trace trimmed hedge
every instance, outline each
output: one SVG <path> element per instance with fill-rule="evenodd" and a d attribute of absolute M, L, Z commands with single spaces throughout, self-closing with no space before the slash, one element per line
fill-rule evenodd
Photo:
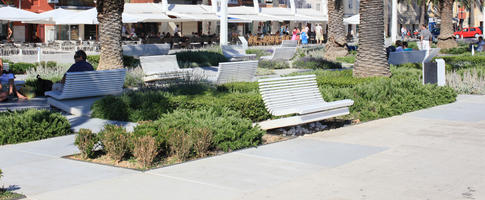
<path fill-rule="evenodd" d="M 182 51 L 184 52 L 179 52 L 175 53 L 180 68 L 205 67 L 203 66 L 218 66 L 219 62 L 228 62 L 229 60 L 223 55 L 221 53 L 208 51 Z"/>
<path fill-rule="evenodd" d="M 446 66 L 446 70 L 448 71 L 452 70 L 454 71 L 460 69 L 478 67 L 485 67 L 485 56 L 465 56 L 461 55 L 459 56 L 448 56 L 436 57 L 433 59 L 437 59 L 441 58 L 445 60 Z"/>
<path fill-rule="evenodd" d="M 30 109 L 28 110 L 9 112 L 0 112 L 0 134 L 0 145 L 8 144 L 12 144 L 31 141 L 44 139 L 57 136 L 71 134 L 70 124 L 66 118 L 61 115 L 61 114 L 45 110 L 40 110 Z"/>

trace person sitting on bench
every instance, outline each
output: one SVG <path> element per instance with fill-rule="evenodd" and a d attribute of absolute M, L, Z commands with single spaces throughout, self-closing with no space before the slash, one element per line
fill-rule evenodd
<path fill-rule="evenodd" d="M 22 95 L 15 87 L 14 80 L 15 76 L 11 73 L 7 73 L 3 68 L 3 62 L 1 58 L 0 61 L 0 102 L 5 101 L 10 96 L 16 95 L 19 99 L 28 99 L 28 98 Z"/>
<path fill-rule="evenodd" d="M 94 71 L 94 67 L 89 63 L 86 61 L 87 57 L 87 55 L 83 50 L 79 50 L 75 52 L 74 58 L 75 62 L 67 71 L 68 72 L 77 72 L 90 71 Z M 64 74 L 63 78 L 62 79 L 59 83 L 55 83 L 53 86 L 52 90 L 59 91 L 63 90 L 62 89 L 62 87 L 65 82 L 66 75 Z"/>

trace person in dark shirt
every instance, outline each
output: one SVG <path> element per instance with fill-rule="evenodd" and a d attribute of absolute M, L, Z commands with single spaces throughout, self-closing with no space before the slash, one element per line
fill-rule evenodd
<path fill-rule="evenodd" d="M 86 61 L 87 57 L 87 55 L 83 50 L 79 50 L 77 51 L 76 51 L 74 56 L 75 62 L 67 71 L 68 72 L 77 72 L 90 71 L 94 71 L 94 67 L 89 63 Z M 64 84 L 66 75 L 64 73 L 63 79 L 62 77 L 61 83 Z"/>

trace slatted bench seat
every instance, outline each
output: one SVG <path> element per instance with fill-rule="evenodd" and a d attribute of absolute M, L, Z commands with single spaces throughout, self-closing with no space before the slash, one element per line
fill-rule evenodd
<path fill-rule="evenodd" d="M 349 99 L 331 102 L 325 102 L 318 88 L 315 75 L 304 75 L 300 76 L 295 76 L 278 78 L 260 79 L 259 81 L 259 90 L 262 96 L 266 108 L 272 115 L 276 116 L 295 115 L 289 117 L 265 121 L 258 123 L 264 130 L 297 125 L 349 114 L 349 108 L 354 102 Z"/>
<path fill-rule="evenodd" d="M 173 79 L 182 78 L 186 76 L 192 72 L 192 69 L 180 69 L 177 60 L 176 55 L 161 55 L 157 56 L 140 56 L 140 64 L 142 68 L 145 75 L 144 80 L 146 82 L 156 81 L 161 80 L 166 80 Z"/>
<path fill-rule="evenodd" d="M 297 40 L 283 40 L 281 44 L 281 47 L 297 47 L 298 43 L 297 44 Z"/>
<path fill-rule="evenodd" d="M 92 71 L 80 72 L 70 72 L 66 73 L 66 77 L 64 85 L 61 91 L 51 91 L 45 92 L 45 96 L 48 96 L 47 103 L 51 106 L 55 107 L 75 115 L 90 115 L 90 108 L 94 101 L 101 96 L 110 95 L 118 95 L 122 93 L 126 73 L 126 69 L 117 69 L 115 70 Z"/>
<path fill-rule="evenodd" d="M 277 47 L 273 49 L 273 54 L 270 56 L 264 56 L 260 58 L 263 60 L 280 60 L 287 61 L 291 59 L 295 55 L 297 47 Z"/>
<path fill-rule="evenodd" d="M 247 54 L 245 53 L 245 49 L 241 47 L 242 48 L 236 48 L 235 46 L 227 45 L 222 45 L 221 47 L 224 56 L 232 61 L 239 61 L 243 60 L 254 59 L 256 56 L 256 54 Z"/>
<path fill-rule="evenodd" d="M 228 83 L 233 82 L 252 82 L 255 76 L 258 64 L 258 60 L 254 60 L 252 61 L 227 62 L 225 62 L 219 63 L 218 71 L 217 76 L 214 82 L 219 85 L 220 84 Z"/>
<path fill-rule="evenodd" d="M 436 56 L 437 56 L 441 49 L 437 48 L 433 48 L 428 51 L 424 50 L 414 51 L 391 52 L 390 51 L 388 62 L 390 64 L 396 65 L 408 63 L 424 63 L 429 62 Z"/>
<path fill-rule="evenodd" d="M 170 48 L 170 44 L 141 44 L 139 45 L 124 45 L 122 46 L 123 50 L 123 55 L 130 56 L 138 57 L 142 56 L 163 55 L 167 55 L 169 52 Z"/>

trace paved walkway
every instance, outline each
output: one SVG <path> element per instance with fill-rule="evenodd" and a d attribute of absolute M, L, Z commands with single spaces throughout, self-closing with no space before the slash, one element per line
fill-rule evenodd
<path fill-rule="evenodd" d="M 340 200 L 371 199 L 395 200 L 424 199 L 450 200 L 465 199 L 485 199 L 485 96 L 460 96 L 455 103 L 394 117 L 323 132 L 283 142 L 235 152 L 159 169 L 142 172 L 63 159 L 60 156 L 76 153 L 76 149 L 72 144 L 74 136 L 67 136 L 23 144 L 0 146 L 0 168 L 5 172 L 0 185 L 12 185 L 31 199 L 41 200 L 72 199 L 176 199 L 180 200 L 189 199 L 273 199 L 284 200 L 307 199 L 311 200 L 320 199 Z"/>

